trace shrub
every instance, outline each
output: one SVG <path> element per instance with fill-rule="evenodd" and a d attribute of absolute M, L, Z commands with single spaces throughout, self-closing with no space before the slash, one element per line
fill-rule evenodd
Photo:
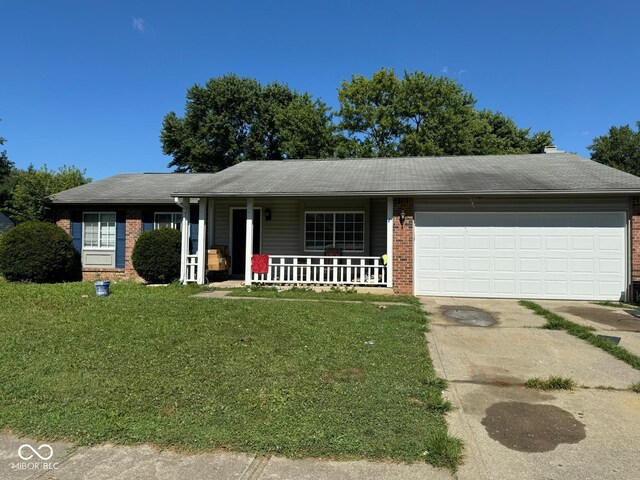
<path fill-rule="evenodd" d="M 25 222 L 3 234 L 0 240 L 0 272 L 8 281 L 29 281 L 37 283 L 52 283 L 73 280 L 79 280 L 81 276 L 81 267 L 80 256 L 72 244 L 72 240 L 66 231 L 54 224 L 45 222 Z"/>
<path fill-rule="evenodd" d="M 180 272 L 181 232 L 174 229 L 164 228 L 157 230 L 153 230 L 143 233 L 137 240 L 132 253 L 132 264 L 138 274 L 145 280 L 150 283 L 169 283 L 179 278 Z"/>

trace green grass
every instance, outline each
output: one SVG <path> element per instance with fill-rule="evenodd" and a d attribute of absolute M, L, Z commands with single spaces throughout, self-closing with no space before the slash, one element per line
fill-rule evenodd
<path fill-rule="evenodd" d="M 564 330 L 574 336 L 584 340 L 593 345 L 607 352 L 628 364 L 634 368 L 640 370 L 640 357 L 617 345 L 592 333 L 596 329 L 572 322 L 559 315 L 544 308 L 535 302 L 522 300 L 519 303 L 545 318 L 548 322 L 541 328 L 556 330 Z"/>
<path fill-rule="evenodd" d="M 620 302 L 606 301 L 594 301 L 596 302 L 591 302 L 594 304 L 609 307 L 619 308 L 632 309 L 636 309 L 639 307 L 629 304 Z"/>
<path fill-rule="evenodd" d="M 461 458 L 462 441 L 448 435 L 444 414 L 450 407 L 441 394 L 447 383 L 436 377 L 424 340 L 426 317 L 417 306 L 391 306 L 382 310 L 369 303 L 357 304 L 325 302 L 231 301 L 191 297 L 200 289 L 175 286 L 152 288 L 126 283 L 113 284 L 110 298 L 95 298 L 93 283 L 42 285 L 0 283 L 0 428 L 48 440 L 65 439 L 88 445 L 109 441 L 119 444 L 150 444 L 191 452 L 219 449 L 296 457 L 362 458 L 408 462 L 425 461 L 454 470 Z"/>
<path fill-rule="evenodd" d="M 573 390 L 577 386 L 574 380 L 558 376 L 551 376 L 545 379 L 537 377 L 529 379 L 525 384 L 526 387 L 544 390 Z"/>
<path fill-rule="evenodd" d="M 396 295 L 389 295 L 365 293 L 357 293 L 355 289 L 333 288 L 330 290 L 317 292 L 309 288 L 294 287 L 289 289 L 278 289 L 274 287 L 252 286 L 250 287 L 238 288 L 230 291 L 229 296 L 238 297 L 282 298 L 290 299 L 331 300 L 338 300 L 372 302 L 389 302 L 406 303 L 415 305 L 419 305 L 419 300 L 412 296 Z"/>

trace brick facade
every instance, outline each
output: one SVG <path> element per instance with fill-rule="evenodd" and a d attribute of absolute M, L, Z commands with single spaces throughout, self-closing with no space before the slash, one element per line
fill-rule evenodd
<path fill-rule="evenodd" d="M 631 270 L 631 275 L 634 286 L 632 300 L 636 302 L 637 295 L 640 294 L 640 289 L 636 287 L 636 282 L 640 282 L 640 197 L 633 197 L 631 201 Z"/>
<path fill-rule="evenodd" d="M 126 207 L 126 236 L 125 259 L 125 268 L 100 268 L 88 267 L 82 269 L 82 279 L 88 281 L 103 280 L 107 279 L 112 280 L 124 280 L 124 279 L 141 281 L 131 262 L 131 254 L 136 241 L 142 232 L 142 212 L 140 208 L 136 208 Z M 71 235 L 71 212 L 67 209 L 60 209 L 52 212 L 53 219 L 55 223 L 66 231 Z"/>
<path fill-rule="evenodd" d="M 70 212 L 69 210 L 61 209 L 62 210 L 57 210 L 51 213 L 52 216 L 55 223 L 62 228 L 71 236 L 71 227 Z"/>
<path fill-rule="evenodd" d="M 395 293 L 413 295 L 414 247 L 414 198 L 394 198 L 393 203 L 393 287 Z M 405 220 L 401 224 L 401 214 L 404 210 L 405 216 Z"/>

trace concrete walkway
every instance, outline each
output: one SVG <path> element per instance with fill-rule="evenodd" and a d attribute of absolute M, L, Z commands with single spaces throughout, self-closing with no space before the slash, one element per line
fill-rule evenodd
<path fill-rule="evenodd" d="M 168 451 L 161 451 L 146 445 L 133 447 L 104 445 L 88 448 L 62 442 L 50 442 L 53 456 L 45 461 L 41 460 L 28 448 L 20 446 L 28 443 L 46 458 L 50 452 L 48 448 L 41 446 L 45 443 L 5 434 L 0 436 L 0 479 L 5 480 L 181 480 L 322 480 L 326 479 L 347 480 L 368 480 L 373 478 L 395 480 L 452 479 L 449 473 L 426 464 L 409 465 L 360 461 L 349 461 L 341 462 L 315 459 L 293 460 L 277 457 L 258 457 L 246 454 L 224 452 L 193 455 L 186 455 Z M 20 459 L 19 453 L 26 457 L 33 455 L 28 461 Z"/>
<path fill-rule="evenodd" d="M 599 349 L 563 332 L 538 329 L 545 320 L 512 300 L 423 298 L 423 306 L 431 315 L 431 330 L 426 336 L 437 373 L 451 382 L 445 395 L 457 407 L 448 417 L 451 433 L 465 440 L 465 460 L 458 473 L 459 479 L 577 479 L 594 478 L 636 479 L 640 470 L 640 457 L 637 453 L 640 442 L 640 395 L 627 391 L 605 390 L 594 387 L 612 387 L 623 390 L 640 380 L 640 372 Z M 571 391 L 543 391 L 525 388 L 522 384 L 531 377 L 566 376 L 587 387 Z M 480 327 L 452 318 L 470 311 L 487 313 L 496 321 L 491 327 Z"/>

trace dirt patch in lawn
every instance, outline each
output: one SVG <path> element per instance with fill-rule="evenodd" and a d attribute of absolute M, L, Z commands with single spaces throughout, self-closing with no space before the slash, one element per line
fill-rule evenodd
<path fill-rule="evenodd" d="M 579 421 L 569 412 L 553 405 L 518 402 L 501 402 L 491 405 L 487 410 L 482 423 L 490 437 L 510 449 L 525 452 L 541 452 L 552 451 L 560 444 L 565 443 L 572 444 L 577 443 L 586 438 L 585 425 Z"/>
<path fill-rule="evenodd" d="M 599 307 L 575 306 L 568 306 L 558 309 L 562 312 L 577 316 L 589 321 L 609 326 L 621 331 L 640 332 L 640 319 L 629 312 L 637 312 L 640 316 L 640 311 L 616 309 L 617 310 L 609 310 Z"/>

